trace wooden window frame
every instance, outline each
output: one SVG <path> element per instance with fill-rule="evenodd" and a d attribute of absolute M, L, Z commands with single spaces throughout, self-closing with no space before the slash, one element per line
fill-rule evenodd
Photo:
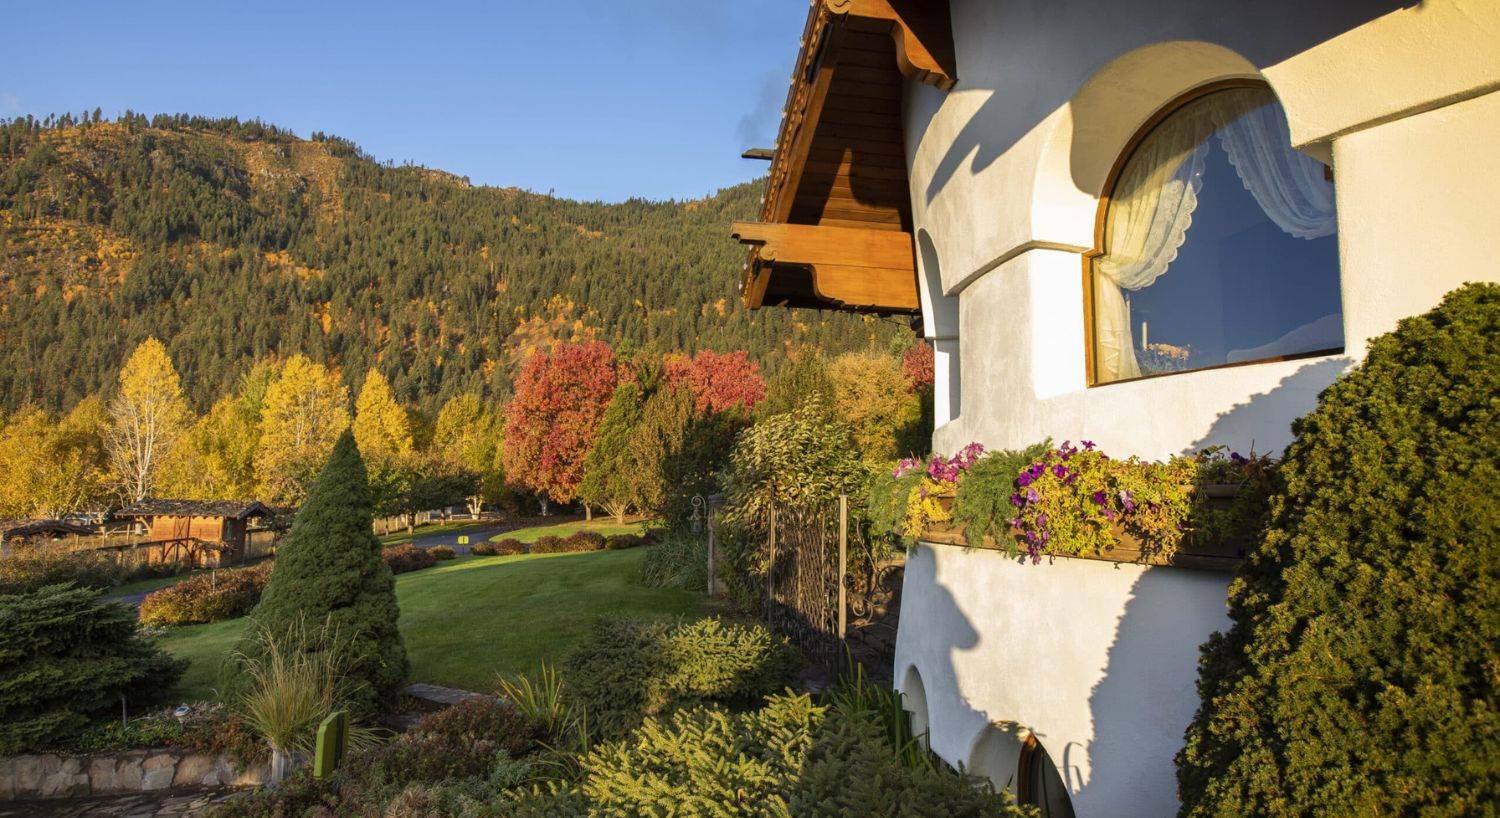
<path fill-rule="evenodd" d="M 1253 365 L 1296 360 L 1342 354 L 1345 348 L 1341 346 L 1299 353 L 1218 364 L 1179 372 L 1165 372 L 1100 382 L 1097 370 L 1097 342 L 1094 311 L 1094 260 L 1104 254 L 1105 226 L 1115 187 L 1123 170 L 1147 137 L 1167 119 L 1189 104 L 1216 92 L 1237 88 L 1253 88 L 1272 91 L 1268 83 L 1258 78 L 1230 78 L 1200 85 L 1179 95 L 1157 110 L 1138 128 L 1127 142 L 1108 173 L 1097 205 L 1092 247 L 1082 255 L 1083 305 L 1085 336 L 1086 385 L 1089 389 L 1158 378 Z M 1340 315 L 1344 308 L 1340 297 Z"/>

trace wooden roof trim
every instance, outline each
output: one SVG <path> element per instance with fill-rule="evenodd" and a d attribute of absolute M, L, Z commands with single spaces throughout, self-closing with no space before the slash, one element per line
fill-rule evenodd
<path fill-rule="evenodd" d="M 739 242 L 752 246 L 757 262 L 744 291 L 748 305 L 762 306 L 775 265 L 792 265 L 811 269 L 817 296 L 841 308 L 885 312 L 913 312 L 919 309 L 911 233 L 890 230 L 740 221 L 733 224 L 732 234 Z"/>
<path fill-rule="evenodd" d="M 951 89 L 956 81 L 956 62 L 948 2 L 925 0 L 823 0 L 824 5 L 831 13 L 875 21 L 887 25 L 895 45 L 898 65 L 903 75 L 944 90 Z"/>

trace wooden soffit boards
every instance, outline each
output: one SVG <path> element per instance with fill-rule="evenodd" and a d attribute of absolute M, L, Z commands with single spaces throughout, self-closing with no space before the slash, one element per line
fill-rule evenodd
<path fill-rule="evenodd" d="M 758 306 L 768 303 L 803 307 L 809 295 L 833 308 L 861 311 L 918 311 L 920 306 L 917 299 L 910 233 L 878 229 L 749 222 L 735 222 L 732 235 L 741 242 L 752 246 L 758 262 L 757 272 L 746 282 L 746 294 Z"/>
<path fill-rule="evenodd" d="M 779 304 L 884 313 L 916 313 L 917 302 L 910 199 L 901 115 L 905 76 L 945 88 L 953 84 L 951 27 L 946 0 L 816 0 L 810 9 L 759 216 L 762 224 L 893 232 L 906 244 L 905 263 L 895 266 L 871 266 L 821 257 L 813 275 L 806 264 L 763 257 L 764 244 L 741 239 L 752 245 L 741 290 L 747 305 Z M 833 268 L 844 267 L 848 276 L 863 272 L 880 278 L 859 290 L 848 282 L 830 283 Z M 898 284 L 892 271 L 900 269 L 907 280 Z"/>

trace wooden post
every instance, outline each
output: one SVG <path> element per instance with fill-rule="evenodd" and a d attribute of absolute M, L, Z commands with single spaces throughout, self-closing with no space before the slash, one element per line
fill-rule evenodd
<path fill-rule="evenodd" d="M 768 568 L 766 597 L 767 601 L 767 612 L 769 616 L 774 594 L 773 588 L 777 554 L 777 509 L 774 503 L 770 506 L 769 520 L 770 526 L 769 541 L 770 559 Z"/>
<path fill-rule="evenodd" d="M 710 597 L 715 595 L 717 586 L 716 573 L 716 552 L 715 527 L 711 502 L 706 502 L 708 516 L 706 521 L 708 538 L 707 543 L 707 593 Z"/>
<path fill-rule="evenodd" d="M 839 546 L 838 569 L 838 633 L 841 640 L 845 639 L 847 622 L 846 615 L 846 593 L 845 580 L 847 557 L 848 499 L 847 494 L 840 494 L 839 499 Z"/>

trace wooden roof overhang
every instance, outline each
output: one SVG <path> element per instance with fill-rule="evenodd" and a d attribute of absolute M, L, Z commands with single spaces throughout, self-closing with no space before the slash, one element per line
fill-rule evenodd
<path fill-rule="evenodd" d="M 752 309 L 767 305 L 829 309 L 881 314 L 915 314 L 919 312 L 909 188 L 901 117 L 904 77 L 910 77 L 946 90 L 955 80 L 951 25 L 947 0 L 813 0 L 778 136 L 759 222 L 735 222 L 732 236 L 751 247 L 741 285 L 743 301 Z"/>

